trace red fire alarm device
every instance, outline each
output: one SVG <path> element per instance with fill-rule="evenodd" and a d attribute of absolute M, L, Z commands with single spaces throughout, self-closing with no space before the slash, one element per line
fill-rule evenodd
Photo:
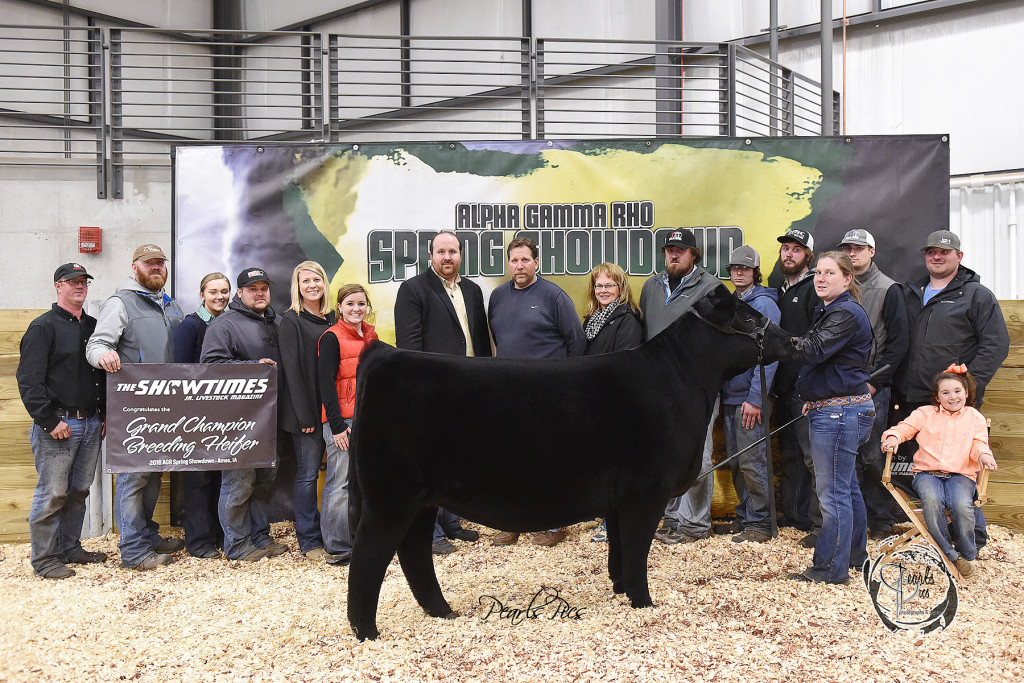
<path fill-rule="evenodd" d="M 98 227 L 79 227 L 79 249 L 80 253 L 97 253 L 101 252 L 102 246 L 102 229 Z"/>

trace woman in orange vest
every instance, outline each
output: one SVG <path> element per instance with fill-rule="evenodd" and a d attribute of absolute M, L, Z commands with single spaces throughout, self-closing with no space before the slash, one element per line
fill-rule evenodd
<path fill-rule="evenodd" d="M 318 371 L 323 408 L 323 433 L 327 448 L 326 478 L 321 505 L 321 524 L 327 563 L 341 565 L 349 563 L 352 546 L 352 536 L 349 521 L 348 452 L 356 391 L 356 371 L 360 353 L 367 344 L 378 338 L 373 326 L 364 321 L 372 307 L 365 290 L 360 284 L 346 284 L 337 293 L 337 321 L 320 337 Z"/>

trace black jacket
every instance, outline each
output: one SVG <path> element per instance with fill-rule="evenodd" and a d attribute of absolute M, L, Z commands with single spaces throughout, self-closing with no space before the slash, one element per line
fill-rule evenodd
<path fill-rule="evenodd" d="M 304 310 L 297 314 L 290 309 L 281 315 L 280 336 L 281 363 L 284 372 L 283 376 L 288 385 L 289 405 L 282 406 L 280 428 L 291 433 L 300 433 L 303 428 L 313 427 L 319 429 L 321 424 L 321 402 L 317 369 L 319 339 L 335 321 L 335 312 L 330 312 L 325 320 Z"/>
<path fill-rule="evenodd" d="M 779 287 L 778 304 L 780 312 L 780 327 L 795 337 L 803 337 L 811 326 L 814 319 L 815 309 L 821 302 L 813 287 L 813 268 L 805 277 L 784 291 Z M 804 359 L 797 357 L 779 363 L 775 376 L 772 393 L 779 396 L 793 389 L 801 369 L 807 363 Z"/>
<path fill-rule="evenodd" d="M 926 404 L 930 402 L 932 378 L 953 363 L 964 363 L 977 380 L 977 395 L 976 406 L 980 407 L 985 388 L 1009 353 L 1009 336 L 998 301 L 993 293 L 981 284 L 980 279 L 974 271 L 961 265 L 952 281 L 924 306 L 922 293 L 930 278 L 926 276 L 904 286 L 910 330 L 910 350 L 896 378 L 896 384 L 900 397 L 911 404 Z"/>
<path fill-rule="evenodd" d="M 397 294 L 394 312 L 396 335 L 397 348 L 466 356 L 466 340 L 450 297 L 433 269 L 428 270 L 402 283 Z M 491 356 L 491 340 L 480 287 L 466 278 L 461 278 L 460 284 L 467 312 L 470 334 L 475 355 L 479 357 Z"/>
<path fill-rule="evenodd" d="M 612 313 L 610 319 L 606 321 L 593 340 L 587 340 L 584 355 L 598 355 L 631 349 L 639 346 L 642 341 L 642 326 L 638 314 L 631 310 L 628 305 L 619 305 Z M 589 315 L 584 321 L 584 329 L 589 319 Z"/>
<path fill-rule="evenodd" d="M 48 432 L 56 428 L 60 421 L 58 414 L 62 409 L 95 410 L 102 414 L 105 400 L 105 372 L 87 364 L 85 353 L 86 344 L 96 325 L 96 319 L 82 312 L 81 320 L 55 303 L 50 310 L 31 322 L 20 343 L 20 360 L 16 373 L 20 394 L 27 411 L 37 425 Z"/>

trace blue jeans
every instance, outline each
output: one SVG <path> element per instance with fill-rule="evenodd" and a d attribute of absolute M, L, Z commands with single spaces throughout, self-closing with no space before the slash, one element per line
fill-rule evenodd
<path fill-rule="evenodd" d="M 224 551 L 228 559 L 238 559 L 259 548 L 263 548 L 271 543 L 268 510 L 272 484 L 278 470 L 273 468 L 223 470 L 222 474 L 218 510 L 224 533 Z"/>
<path fill-rule="evenodd" d="M 321 428 L 315 428 L 312 433 L 291 433 L 294 448 L 296 465 L 293 492 L 293 500 L 296 534 L 300 552 L 304 553 L 323 546 L 317 488 L 321 463 L 324 457 L 325 443 Z"/>
<path fill-rule="evenodd" d="M 850 566 L 860 567 L 867 558 L 866 545 L 866 510 L 856 477 L 857 448 L 869 438 L 874 419 L 874 404 L 870 401 L 849 405 L 823 407 L 808 413 L 810 439 L 818 500 L 822 518 L 822 525 L 814 551 L 812 567 L 806 572 L 812 579 L 837 583 L 848 581 Z"/>
<path fill-rule="evenodd" d="M 710 532 L 711 522 L 711 506 L 714 484 L 714 475 L 710 474 L 703 479 L 696 481 L 683 495 L 670 499 L 663 514 L 675 527 L 693 536 L 704 536 Z M 707 471 L 712 465 L 712 436 L 714 423 L 719 411 L 720 401 L 716 398 L 703 447 L 701 472 Z"/>
<path fill-rule="evenodd" d="M 738 518 L 744 529 L 752 529 L 769 533 L 771 528 L 769 512 L 767 464 L 765 443 L 758 445 L 729 463 L 739 502 L 735 509 Z M 725 404 L 722 411 L 726 451 L 727 457 L 741 451 L 765 436 L 764 423 L 758 423 L 751 429 L 746 429 L 742 422 L 742 405 Z"/>
<path fill-rule="evenodd" d="M 875 407 L 876 415 L 870 438 L 858 448 L 857 472 L 858 480 L 867 511 L 867 524 L 869 529 L 874 530 L 893 526 L 900 518 L 901 514 L 898 506 L 890 493 L 883 485 L 881 481 L 885 458 L 880 445 L 882 435 L 889 425 L 888 417 L 891 392 L 891 388 L 887 386 L 878 389 L 872 398 Z"/>
<path fill-rule="evenodd" d="M 351 553 L 353 540 L 350 526 L 349 503 L 349 451 L 338 448 L 333 439 L 333 434 L 329 423 L 323 423 L 323 434 L 326 444 L 327 459 L 326 478 L 322 501 L 321 527 L 325 551 L 332 555 L 346 555 Z M 352 420 L 346 419 L 347 424 L 351 426 Z"/>
<path fill-rule="evenodd" d="M 159 525 L 152 519 L 160 491 L 162 472 L 141 472 L 139 473 L 123 473 L 116 476 L 116 489 L 114 499 L 114 514 L 120 535 L 119 548 L 123 567 L 135 567 L 145 559 L 163 539 L 159 534 Z"/>
<path fill-rule="evenodd" d="M 85 513 L 85 502 L 95 475 L 100 453 L 102 422 L 98 416 L 82 420 L 70 418 L 65 420 L 71 431 L 71 437 L 57 440 L 34 422 L 29 433 L 38 478 L 29 515 L 29 527 L 31 543 L 31 562 L 35 575 L 41 575 L 55 567 L 72 560 L 82 551 L 80 539 Z"/>
<path fill-rule="evenodd" d="M 929 532 L 952 563 L 961 556 L 970 562 L 977 558 L 977 546 L 975 538 L 975 527 L 976 517 L 973 502 L 976 489 L 975 481 L 961 474 L 952 474 L 947 478 L 938 477 L 928 472 L 921 472 L 914 475 L 913 486 L 920 499 L 925 522 Z M 946 510 L 948 509 L 951 523 L 947 523 Z"/>

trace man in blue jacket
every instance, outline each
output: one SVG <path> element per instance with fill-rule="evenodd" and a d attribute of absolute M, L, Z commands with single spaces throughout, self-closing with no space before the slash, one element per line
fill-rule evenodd
<path fill-rule="evenodd" d="M 764 417 L 771 407 L 762 405 L 762 398 L 770 389 L 778 365 L 776 361 L 765 368 L 765 386 L 763 393 L 759 368 L 752 368 L 726 382 L 721 391 L 723 426 L 726 443 L 726 455 L 730 457 L 765 437 Z M 730 530 L 739 532 L 732 540 L 737 543 L 746 541 L 762 543 L 771 539 L 771 526 L 769 496 L 774 489 L 768 481 L 767 454 L 764 442 L 759 446 L 751 449 L 730 463 L 734 485 L 739 501 L 736 510 L 738 526 Z M 728 266 L 730 278 L 735 287 L 735 295 L 778 325 L 780 318 L 776 289 L 761 286 L 762 278 L 759 253 L 749 246 L 742 246 L 733 251 Z"/>

